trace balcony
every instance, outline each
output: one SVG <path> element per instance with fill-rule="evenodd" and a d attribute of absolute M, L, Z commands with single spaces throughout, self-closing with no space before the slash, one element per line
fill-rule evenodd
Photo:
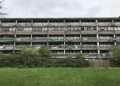
<path fill-rule="evenodd" d="M 14 38 L 0 38 L 0 42 L 13 42 L 14 40 Z"/>
<path fill-rule="evenodd" d="M 118 34 L 120 34 L 120 30 L 116 30 L 115 33 L 116 34 L 120 35 Z"/>
<path fill-rule="evenodd" d="M 65 23 L 65 26 L 72 27 L 80 26 L 80 22 L 76 23 L 78 22 L 74 22 L 70 23 Z"/>
<path fill-rule="evenodd" d="M 70 42 L 80 42 L 80 37 L 66 37 L 65 41 Z"/>
<path fill-rule="evenodd" d="M 81 49 L 80 45 L 67 45 L 65 46 L 66 50 L 80 50 Z"/>
<path fill-rule="evenodd" d="M 82 42 L 97 42 L 97 38 L 95 37 L 82 37 Z"/>
<path fill-rule="evenodd" d="M 80 52 L 66 52 L 65 55 L 67 56 L 72 55 L 70 56 L 80 54 Z"/>
<path fill-rule="evenodd" d="M 99 45 L 100 50 L 110 50 L 113 46 L 114 45 L 109 45 L 105 44 L 107 45 Z"/>
<path fill-rule="evenodd" d="M 63 35 L 64 37 L 64 31 L 50 31 L 49 29 L 48 34 L 51 35 Z"/>
<path fill-rule="evenodd" d="M 48 38 L 47 40 L 47 37 L 33 37 L 32 40 L 32 42 L 47 42 Z"/>
<path fill-rule="evenodd" d="M 0 46 L 0 50 L 14 50 L 14 46 L 10 45 L 2 45 L 4 46 Z"/>
<path fill-rule="evenodd" d="M 16 23 L 2 23 L 0 26 L 3 27 L 15 27 L 16 25 Z"/>
<path fill-rule="evenodd" d="M 93 23 L 89 22 L 84 23 L 86 22 L 81 22 L 80 25 L 83 26 L 96 26 L 96 22 Z"/>
<path fill-rule="evenodd" d="M 113 37 L 99 37 L 99 41 L 102 42 L 113 42 L 114 38 L 113 40 Z"/>
<path fill-rule="evenodd" d="M 33 23 L 32 26 L 35 27 L 45 27 L 49 25 L 48 23 L 44 23 L 40 22 L 42 23 Z"/>
<path fill-rule="evenodd" d="M 120 23 L 118 22 L 114 22 L 115 27 L 116 26 L 120 26 Z"/>
<path fill-rule="evenodd" d="M 42 34 L 46 35 L 49 33 L 46 31 L 33 31 L 32 34 L 36 35 L 36 34 L 40 35 L 38 34 L 44 35 Z"/>
<path fill-rule="evenodd" d="M 85 35 L 90 34 L 97 34 L 97 31 L 95 30 L 87 31 L 89 30 L 83 30 L 85 31 L 81 31 L 81 34 L 87 34 Z"/>
<path fill-rule="evenodd" d="M 16 45 L 16 49 L 21 50 L 25 48 L 30 48 L 32 46 L 28 45 Z"/>
<path fill-rule="evenodd" d="M 82 45 L 82 50 L 96 50 L 97 49 L 97 45 Z"/>
<path fill-rule="evenodd" d="M 103 35 L 101 34 L 105 35 L 103 34 L 107 35 L 105 34 L 112 35 L 116 32 L 108 30 L 107 30 L 99 30 L 99 34 Z"/>
<path fill-rule="evenodd" d="M 16 33 L 13 31 L 0 31 L 0 35 L 8 35 L 6 34 L 10 35 L 14 35 Z"/>
<path fill-rule="evenodd" d="M 28 22 L 30 23 L 17 23 L 17 26 L 20 27 L 31 27 L 32 25 L 32 23 Z"/>
<path fill-rule="evenodd" d="M 112 56 L 112 54 L 110 53 L 100 53 L 99 59 L 100 58 L 111 58 Z"/>
<path fill-rule="evenodd" d="M 25 35 L 23 34 L 27 35 L 25 34 L 31 34 L 33 32 L 29 31 L 26 31 L 22 30 L 24 31 L 16 31 L 16 34 Z"/>
<path fill-rule="evenodd" d="M 26 37 L 22 38 L 16 38 L 16 42 L 30 42 L 31 40 L 31 38 L 30 37 L 26 38 L 28 37 L 24 38 Z"/>
<path fill-rule="evenodd" d="M 48 40 L 50 42 L 64 42 L 64 37 L 49 37 Z"/>
<path fill-rule="evenodd" d="M 81 31 L 77 30 L 67 30 L 66 29 L 65 34 L 68 35 L 72 34 L 70 35 L 74 34 L 73 35 L 77 34 L 75 35 L 80 35 Z"/>
<path fill-rule="evenodd" d="M 65 25 L 65 23 L 51 23 L 50 21 L 49 26 L 52 27 L 64 27 Z"/>
<path fill-rule="evenodd" d="M 49 45 L 50 50 L 64 50 L 64 45 L 55 45 L 57 46 L 53 45 Z"/>
<path fill-rule="evenodd" d="M 116 37 L 116 41 L 119 42 L 120 42 L 120 37 Z"/>
<path fill-rule="evenodd" d="M 54 58 L 64 58 L 65 55 L 64 52 L 52 52 L 52 56 L 57 56 Z"/>
<path fill-rule="evenodd" d="M 97 53 L 83 53 L 84 57 L 89 59 L 92 58 L 96 58 L 97 57 Z"/>
<path fill-rule="evenodd" d="M 111 26 L 115 25 L 111 22 L 100 22 L 96 24 L 99 26 Z"/>

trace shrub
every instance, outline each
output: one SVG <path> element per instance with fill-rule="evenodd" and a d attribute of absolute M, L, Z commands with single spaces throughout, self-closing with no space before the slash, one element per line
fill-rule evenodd
<path fill-rule="evenodd" d="M 84 67 L 89 66 L 88 62 L 85 60 L 83 55 L 78 55 L 74 58 L 73 58 L 70 56 L 69 56 L 65 58 L 57 59 L 59 58 L 57 58 L 52 59 L 51 57 L 50 59 L 51 55 L 48 49 L 44 47 L 40 49 L 31 48 L 27 48 L 23 50 L 22 51 L 21 53 L 17 54 L 0 54 L 0 67 L 20 67 L 18 68 L 23 67 Z"/>
<path fill-rule="evenodd" d="M 54 60 L 54 65 L 52 66 L 61 67 L 85 67 L 89 66 L 89 64 L 87 60 L 84 60 L 86 59 L 82 56 L 84 55 L 79 54 L 81 55 L 78 55 L 74 58 L 73 58 L 70 56 L 69 56 L 65 58 L 61 58 Z"/>

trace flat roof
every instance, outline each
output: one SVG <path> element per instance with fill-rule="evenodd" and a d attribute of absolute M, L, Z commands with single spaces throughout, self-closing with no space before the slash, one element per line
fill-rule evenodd
<path fill-rule="evenodd" d="M 64 18 L 0 18 L 1 21 L 4 22 L 15 22 L 16 20 L 22 22 L 33 22 L 31 21 L 36 22 L 49 22 L 47 21 L 54 22 L 64 22 L 62 21 L 71 22 L 76 22 L 80 21 L 85 22 L 89 21 L 90 22 L 95 22 L 95 20 L 102 21 L 111 22 L 112 20 L 119 21 L 120 21 L 120 17 L 81 17 L 79 18 L 75 17 L 77 18 L 70 17 L 72 18 L 67 17 L 69 18 L 66 17 Z"/>

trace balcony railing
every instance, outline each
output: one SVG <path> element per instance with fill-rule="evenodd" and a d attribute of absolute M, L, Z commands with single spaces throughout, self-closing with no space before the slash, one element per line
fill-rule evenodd
<path fill-rule="evenodd" d="M 13 50 L 14 48 L 14 46 L 10 45 L 2 45 L 4 46 L 0 46 L 0 50 Z"/>
<path fill-rule="evenodd" d="M 14 38 L 0 38 L 0 42 L 13 42 L 14 40 Z"/>
<path fill-rule="evenodd" d="M 50 37 L 49 36 L 48 41 L 56 42 L 54 41 L 64 41 L 64 37 L 59 38 L 55 38 Z"/>
<path fill-rule="evenodd" d="M 115 32 L 111 30 L 99 30 L 99 34 L 114 34 Z"/>
<path fill-rule="evenodd" d="M 81 53 L 79 52 L 66 52 L 65 55 L 68 56 L 70 55 L 71 57 L 72 55 L 75 56 L 79 54 Z"/>
<path fill-rule="evenodd" d="M 61 27 L 65 26 L 65 23 L 49 23 L 49 26 L 52 27 L 52 26 L 55 27 L 53 26 L 57 27 L 60 26 L 58 27 L 63 26 Z"/>
<path fill-rule="evenodd" d="M 114 25 L 116 26 L 120 26 L 120 23 L 119 22 L 115 22 Z"/>
<path fill-rule="evenodd" d="M 31 40 L 31 38 L 16 38 L 16 41 L 19 42 L 30 42 Z"/>
<path fill-rule="evenodd" d="M 97 57 L 97 53 L 83 53 L 84 57 L 87 58 L 96 58 Z"/>
<path fill-rule="evenodd" d="M 32 25 L 32 23 L 17 23 L 17 26 L 21 27 L 19 26 L 24 27 L 28 26 L 31 27 Z"/>
<path fill-rule="evenodd" d="M 68 27 L 76 26 L 80 26 L 80 22 L 77 23 L 73 22 L 71 23 L 65 23 L 65 26 L 70 26 Z"/>
<path fill-rule="evenodd" d="M 38 27 L 48 26 L 50 24 L 46 23 L 33 23 L 32 26 L 35 27 L 33 26 Z"/>
<path fill-rule="evenodd" d="M 29 45 L 16 45 L 16 49 L 22 49 L 32 47 Z"/>
<path fill-rule="evenodd" d="M 52 52 L 53 57 L 54 56 L 58 56 L 56 57 L 60 56 L 61 58 L 65 58 L 63 56 L 65 55 L 64 52 Z"/>
<path fill-rule="evenodd" d="M 97 45 L 82 45 L 82 49 L 86 49 L 84 50 L 91 49 L 97 49 Z"/>
<path fill-rule="evenodd" d="M 15 23 L 2 23 L 1 26 L 4 27 L 8 27 L 15 26 L 17 24 Z"/>
<path fill-rule="evenodd" d="M 101 23 L 103 22 L 99 23 L 101 22 L 97 23 L 98 26 L 112 26 L 114 24 L 111 22 L 105 22 Z"/>
<path fill-rule="evenodd" d="M 47 41 L 47 37 L 33 37 L 32 40 L 34 42 L 46 42 Z"/>
<path fill-rule="evenodd" d="M 116 39 L 115 40 L 119 42 L 120 42 L 120 37 L 116 37 Z"/>
<path fill-rule="evenodd" d="M 81 46 L 80 48 L 80 45 L 67 45 L 65 46 L 66 50 L 80 50 Z"/>
<path fill-rule="evenodd" d="M 64 50 L 64 45 L 55 45 L 57 46 L 53 45 L 51 45 L 48 47 L 52 50 Z"/>
<path fill-rule="evenodd" d="M 112 45 L 99 45 L 99 48 L 103 50 L 106 49 L 110 49 L 114 46 Z"/>
<path fill-rule="evenodd" d="M 97 34 L 97 30 L 83 30 L 82 29 L 81 34 Z"/>
<path fill-rule="evenodd" d="M 80 37 L 66 37 L 66 41 L 79 41 L 80 39 Z"/>
<path fill-rule="evenodd" d="M 114 40 L 113 37 L 99 37 L 99 41 L 113 41 Z"/>
<path fill-rule="evenodd" d="M 94 23 L 88 22 L 85 23 L 83 22 L 79 25 L 84 26 L 96 26 L 96 25 L 95 21 Z"/>
<path fill-rule="evenodd" d="M 110 53 L 100 53 L 100 56 L 98 57 L 103 58 L 111 58 L 112 56 L 112 54 Z"/>
<path fill-rule="evenodd" d="M 88 42 L 95 41 L 96 43 L 97 39 L 96 37 L 82 37 L 82 41 L 85 41 L 87 42 L 90 41 Z"/>

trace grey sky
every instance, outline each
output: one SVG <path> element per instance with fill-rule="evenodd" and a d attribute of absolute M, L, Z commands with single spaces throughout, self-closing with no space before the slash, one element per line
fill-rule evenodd
<path fill-rule="evenodd" d="M 116 17 L 120 16 L 120 0 L 5 0 L 5 2 L 3 3 L 5 11 L 6 12 L 8 13 L 8 17 L 112 17 L 110 16 Z"/>

